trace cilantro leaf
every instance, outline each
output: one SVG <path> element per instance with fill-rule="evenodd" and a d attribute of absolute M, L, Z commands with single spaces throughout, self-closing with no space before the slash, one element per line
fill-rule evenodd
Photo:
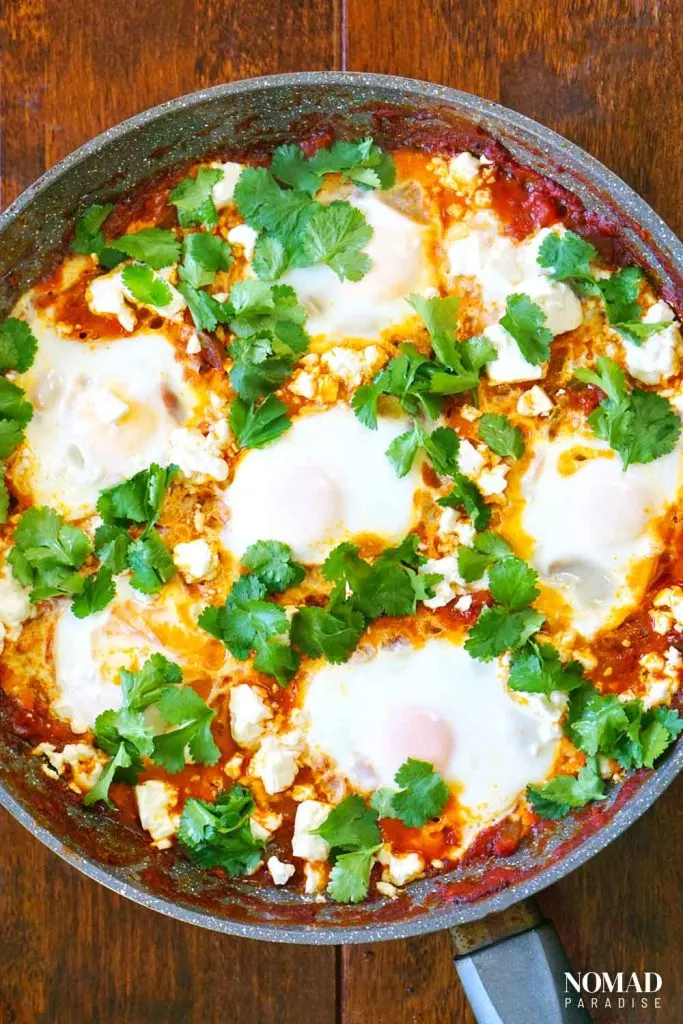
<path fill-rule="evenodd" d="M 170 686 L 180 684 L 182 677 L 181 669 L 178 665 L 170 661 L 163 654 L 155 653 L 146 660 L 140 670 L 136 673 L 122 668 L 120 675 L 124 698 L 125 706 L 134 711 L 142 711 L 158 701 L 162 692 Z"/>
<path fill-rule="evenodd" d="M 8 518 L 10 498 L 9 491 L 5 479 L 4 467 L 0 467 L 0 524 L 6 523 Z"/>
<path fill-rule="evenodd" d="M 184 236 L 182 244 L 183 250 L 183 260 L 180 270 L 181 277 L 196 289 L 212 284 L 218 271 L 226 271 L 232 263 L 231 247 L 218 236 L 201 232 L 194 232 Z"/>
<path fill-rule="evenodd" d="M 126 769 L 131 767 L 132 761 L 126 750 L 125 744 L 121 742 L 115 754 L 105 766 L 97 782 L 84 796 L 83 801 L 86 806 L 91 806 L 100 801 L 104 802 L 110 807 L 114 807 L 108 795 L 110 787 L 120 769 Z"/>
<path fill-rule="evenodd" d="M 388 803 L 386 798 L 381 800 L 382 812 L 383 817 L 394 817 L 399 819 L 408 827 L 422 828 L 430 819 L 438 818 L 446 805 L 449 795 L 449 789 L 442 777 L 428 762 L 410 758 L 399 768 L 394 781 L 399 788 L 398 792 L 393 793 Z"/>
<path fill-rule="evenodd" d="M 511 456 L 518 460 L 524 453 L 525 447 L 524 436 L 520 428 L 511 424 L 507 416 L 493 413 L 484 413 L 481 418 L 478 427 L 479 437 L 494 453 L 503 457 Z"/>
<path fill-rule="evenodd" d="M 530 608 L 511 612 L 501 604 L 483 608 L 475 624 L 470 630 L 464 647 L 470 655 L 478 660 L 489 661 L 508 650 L 523 646 L 532 635 L 539 630 L 545 620 L 544 616 Z"/>
<path fill-rule="evenodd" d="M 615 327 L 626 340 L 634 344 L 639 345 L 655 334 L 670 326 L 671 321 L 665 320 L 651 323 L 640 321 L 636 321 L 615 325 Z"/>
<path fill-rule="evenodd" d="M 280 188 L 272 174 L 265 168 L 245 167 L 241 173 L 235 188 L 233 200 L 238 210 L 246 223 L 257 231 L 265 231 L 280 238 L 284 244 L 299 233 L 314 210 L 315 205 L 308 194 L 301 190 L 284 190 Z"/>
<path fill-rule="evenodd" d="M 272 540 L 256 542 L 249 547 L 241 558 L 242 565 L 253 573 L 264 585 L 269 593 L 282 593 L 291 587 L 295 586 L 302 582 L 306 574 L 304 567 L 297 562 L 293 560 L 291 548 L 282 542 Z"/>
<path fill-rule="evenodd" d="M 100 204 L 94 203 L 86 209 L 76 223 L 75 236 L 72 246 L 73 251 L 86 255 L 98 255 L 106 246 L 105 240 L 101 230 L 102 226 L 114 208 L 114 204 Z"/>
<path fill-rule="evenodd" d="M 251 262 L 254 271 L 260 279 L 270 281 L 278 278 L 288 269 L 289 257 L 281 240 L 273 236 L 262 234 L 257 238 Z"/>
<path fill-rule="evenodd" d="M 286 144 L 280 146 L 274 151 L 270 169 L 273 176 L 280 181 L 294 189 L 299 189 L 312 195 L 318 190 L 322 182 L 321 174 L 312 168 L 303 151 L 300 147 L 294 144 Z"/>
<path fill-rule="evenodd" d="M 547 696 L 554 692 L 568 693 L 580 687 L 584 682 L 583 669 L 580 663 L 573 660 L 563 663 L 557 650 L 547 643 L 529 641 L 525 647 L 514 652 L 511 659 L 508 686 L 510 690 L 543 694 Z"/>
<path fill-rule="evenodd" d="M 593 766 L 582 767 L 577 776 L 565 775 L 556 776 L 544 785 L 528 785 L 527 790 L 527 797 L 534 812 L 543 818 L 556 819 L 565 816 L 571 809 L 581 807 L 591 801 L 604 798 L 605 794 L 604 784 L 600 776 Z"/>
<path fill-rule="evenodd" d="M 313 606 L 306 606 L 299 609 L 292 620 L 291 629 L 291 641 L 306 654 L 314 658 L 324 657 L 329 663 L 336 664 L 346 662 L 356 648 L 366 626 L 366 620 L 362 613 L 348 605 L 343 608 L 339 608 L 334 612 Z"/>
<path fill-rule="evenodd" d="M 179 688 L 172 685 L 161 692 L 157 705 L 159 712 L 168 724 L 179 726 L 175 729 L 155 735 L 152 759 L 173 775 L 183 768 L 186 762 L 185 750 L 189 747 L 189 752 L 194 762 L 204 764 L 215 765 L 220 756 L 220 752 L 213 739 L 211 731 L 211 723 L 216 713 L 190 686 Z"/>
<path fill-rule="evenodd" d="M 231 428 L 240 447 L 260 448 L 270 443 L 291 427 L 291 421 L 287 415 L 287 406 L 271 393 L 258 405 L 254 402 L 248 404 L 237 397 L 231 404 L 229 418 Z"/>
<path fill-rule="evenodd" d="M 411 430 L 396 437 L 387 448 L 386 455 L 399 476 L 405 476 L 411 469 L 418 450 L 421 446 L 429 457 L 436 471 L 441 475 L 455 477 L 459 476 L 458 462 L 459 442 L 458 436 L 452 428 L 438 427 L 428 435 L 419 424 L 415 423 Z"/>
<path fill-rule="evenodd" d="M 374 810 L 368 807 L 362 796 L 354 794 L 346 797 L 333 808 L 325 820 L 313 833 L 322 837 L 333 850 L 353 851 L 374 846 L 382 842 L 377 822 L 378 816 Z"/>
<path fill-rule="evenodd" d="M 94 537 L 94 547 L 96 556 L 102 565 L 113 574 L 119 574 L 127 569 L 127 554 L 130 538 L 127 531 L 124 527 L 108 523 L 104 523 L 96 529 Z"/>
<path fill-rule="evenodd" d="M 356 389 L 352 399 L 352 407 L 358 418 L 363 424 L 371 429 L 377 429 L 378 400 L 381 395 L 390 395 L 396 398 L 404 411 L 413 416 L 423 411 L 432 418 L 436 416 L 440 408 L 441 398 L 432 394 L 432 382 L 436 365 L 420 354 L 413 344 L 402 344 L 399 349 L 399 355 L 392 359 L 383 370 L 379 372 L 371 383 Z"/>
<path fill-rule="evenodd" d="M 223 178 L 223 171 L 219 168 L 199 168 L 195 176 L 187 176 L 169 193 L 169 202 L 175 206 L 181 227 L 196 225 L 211 227 L 217 223 L 218 217 L 216 208 L 212 196 L 213 186 Z"/>
<path fill-rule="evenodd" d="M 23 585 L 31 588 L 30 600 L 34 602 L 61 594 L 78 594 L 83 588 L 85 579 L 77 573 L 90 551 L 90 541 L 86 533 L 78 528 L 65 523 L 60 515 L 48 507 L 32 507 L 22 514 L 14 534 L 14 545 L 8 557 L 15 578 Z"/>
<path fill-rule="evenodd" d="M 96 718 L 94 729 L 96 741 L 99 747 L 112 756 L 116 754 L 121 744 L 123 744 L 130 759 L 130 767 L 136 769 L 141 766 L 143 757 L 151 755 L 153 748 L 153 734 L 151 726 L 147 725 L 142 714 L 125 706 L 116 711 L 110 709 L 103 712 Z"/>
<path fill-rule="evenodd" d="M 37 340 L 26 322 L 17 318 L 9 317 L 0 324 L 0 371 L 13 370 L 23 373 L 27 371 L 33 363 L 37 347 Z"/>
<path fill-rule="evenodd" d="M 127 563 L 132 573 L 130 581 L 131 586 L 143 593 L 152 594 L 159 592 L 165 583 L 171 580 L 176 575 L 176 568 L 170 553 L 156 529 L 152 528 L 147 530 L 141 537 L 130 543 L 127 553 Z"/>
<path fill-rule="evenodd" d="M 148 469 L 139 472 L 121 483 L 102 491 L 97 501 L 97 511 L 107 525 L 127 526 L 132 523 L 153 525 L 160 517 L 164 500 L 170 484 L 178 472 L 178 467 L 172 464 L 163 468 L 154 462 Z"/>
<path fill-rule="evenodd" d="M 22 427 L 32 420 L 33 409 L 30 403 L 26 399 L 24 389 L 0 376 L 0 417 L 16 421 Z"/>
<path fill-rule="evenodd" d="M 110 571 L 105 566 L 101 566 L 97 573 L 85 577 L 82 590 L 73 599 L 71 609 L 74 615 L 79 618 L 83 618 L 91 614 L 102 611 L 113 599 L 115 595 L 115 585 Z"/>
<path fill-rule="evenodd" d="M 255 648 L 254 667 L 257 671 L 274 677 L 281 687 L 285 688 L 299 667 L 299 657 L 296 651 L 287 643 L 280 642 L 277 637 L 266 641 L 258 641 Z"/>
<path fill-rule="evenodd" d="M 24 428 L 17 420 L 0 419 L 0 458 L 6 458 L 23 442 L 24 436 Z"/>
<path fill-rule="evenodd" d="M 438 500 L 437 504 L 443 507 L 464 508 L 466 512 L 471 518 L 475 530 L 480 531 L 486 530 L 490 522 L 491 516 L 491 509 L 486 504 L 483 496 L 476 483 L 463 474 L 458 474 L 453 477 L 454 485 L 449 494 Z"/>
<path fill-rule="evenodd" d="M 331 870 L 327 891 L 330 896 L 335 902 L 352 903 L 361 902 L 368 894 L 370 875 L 375 854 L 381 849 L 380 845 L 373 848 L 339 854 Z"/>
<path fill-rule="evenodd" d="M 386 455 L 394 469 L 399 477 L 404 477 L 410 472 L 416 456 L 425 439 L 425 432 L 416 422 L 411 429 L 397 436 L 390 444 L 386 451 Z"/>
<path fill-rule="evenodd" d="M 198 865 L 207 869 L 222 867 L 231 878 L 252 872 L 260 862 L 264 842 L 254 836 L 251 827 L 251 815 L 254 809 L 252 793 L 246 787 L 235 786 L 219 795 L 215 803 L 193 798 L 186 799 L 178 830 L 178 843 Z"/>
<path fill-rule="evenodd" d="M 537 262 L 541 267 L 552 271 L 551 277 L 556 281 L 579 280 L 593 280 L 590 267 L 590 263 L 597 258 L 597 252 L 593 245 L 587 242 L 577 234 L 569 230 L 562 233 L 552 232 L 546 236 L 538 252 Z"/>
<path fill-rule="evenodd" d="M 336 200 L 325 206 L 318 204 L 304 226 L 301 236 L 301 265 L 308 266 L 320 263 L 328 265 L 341 280 L 359 281 L 371 267 L 370 257 L 361 250 L 372 236 L 372 229 L 360 210 L 343 200 Z"/>
<path fill-rule="evenodd" d="M 550 358 L 550 345 L 553 339 L 552 333 L 545 325 L 546 319 L 542 309 L 525 294 L 514 294 L 507 297 L 505 315 L 500 319 L 500 323 L 514 339 L 526 361 L 534 365 L 542 364 Z"/>
<path fill-rule="evenodd" d="M 495 561 L 514 556 L 512 550 L 507 541 L 497 534 L 488 531 L 480 533 L 474 540 L 472 549 L 461 545 L 458 549 L 458 570 L 463 579 L 468 582 L 480 579 L 486 571 Z"/>
<path fill-rule="evenodd" d="M 172 231 L 152 227 L 121 236 L 110 244 L 118 252 L 158 270 L 178 262 L 180 251 L 180 244 Z"/>
<path fill-rule="evenodd" d="M 537 572 L 521 559 L 515 556 L 511 556 L 496 562 L 489 570 L 489 589 L 495 601 L 511 609 L 516 610 L 530 604 L 539 596 Z"/>
<path fill-rule="evenodd" d="M 172 300 L 172 292 L 167 282 L 155 274 L 149 266 L 137 263 L 123 267 L 122 278 L 125 289 L 140 303 L 162 309 L 170 304 Z"/>
<path fill-rule="evenodd" d="M 371 136 L 351 142 L 337 139 L 330 148 L 320 148 L 309 160 L 309 165 L 320 174 L 339 172 L 356 183 L 366 187 L 387 189 L 393 186 L 396 174 L 393 158 L 374 143 Z"/>
<path fill-rule="evenodd" d="M 627 267 L 620 270 L 606 278 L 598 281 L 598 286 L 604 302 L 609 323 L 614 326 L 631 321 L 639 320 L 642 310 L 637 300 L 639 295 L 643 276 L 642 271 L 636 267 Z"/>
<path fill-rule="evenodd" d="M 586 683 L 571 694 L 569 702 L 566 731 L 576 746 L 589 756 L 594 756 L 599 753 L 609 754 L 614 749 L 622 734 L 626 733 L 630 723 L 624 705 L 615 694 L 601 694 L 590 683 Z"/>

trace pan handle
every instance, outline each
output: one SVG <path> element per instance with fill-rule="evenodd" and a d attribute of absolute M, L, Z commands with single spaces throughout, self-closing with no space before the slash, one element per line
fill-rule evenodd
<path fill-rule="evenodd" d="M 460 926 L 451 929 L 455 952 L 455 966 L 478 1024 L 589 1024 L 591 1019 L 584 1009 L 577 1006 L 578 996 L 573 989 L 566 993 L 565 973 L 571 969 L 553 924 L 542 918 L 532 901 L 525 901 L 507 911 L 494 915 L 475 925 Z"/>

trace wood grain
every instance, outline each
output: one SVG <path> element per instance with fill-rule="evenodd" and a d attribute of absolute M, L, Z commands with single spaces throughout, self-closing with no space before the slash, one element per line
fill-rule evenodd
<path fill-rule="evenodd" d="M 94 4 L 88 0 L 5 0 L 0 5 L 1 204 L 7 204 L 42 171 L 97 132 L 138 111 L 182 93 L 235 78 L 280 71 L 345 67 L 428 78 L 496 99 L 546 123 L 588 149 L 634 185 L 679 233 L 683 226 L 678 200 L 683 184 L 683 161 L 676 131 L 683 111 L 683 85 L 677 64 L 677 8 L 673 0 L 595 0 L 589 5 L 560 5 L 551 0 L 525 6 L 511 0 L 374 0 L 120 0 L 115 4 Z M 449 942 L 444 935 L 348 949 L 336 960 L 334 950 L 269 945 L 229 939 L 181 925 L 133 905 L 76 874 L 3 814 L 0 818 L 0 912 L 4 940 L 0 950 L 0 1024 L 153 1024 L 233 1021 L 250 1024 L 470 1024 L 473 1020 L 451 967 Z M 576 969 L 657 970 L 665 977 L 661 1011 L 604 1012 L 598 1019 L 610 1024 L 678 1024 L 683 996 L 677 925 L 682 914 L 678 852 L 683 844 L 680 782 L 623 838 L 543 896 L 543 906 L 557 924 Z"/>

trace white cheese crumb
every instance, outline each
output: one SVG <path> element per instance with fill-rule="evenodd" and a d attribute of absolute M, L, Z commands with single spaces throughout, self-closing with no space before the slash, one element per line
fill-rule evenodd
<path fill-rule="evenodd" d="M 324 891 L 327 879 L 327 874 L 325 870 L 321 865 L 307 862 L 304 866 L 305 888 L 305 893 L 310 895 Z"/>
<path fill-rule="evenodd" d="M 186 353 L 189 355 L 194 355 L 201 352 L 201 345 L 199 337 L 197 333 L 193 332 L 188 341 L 186 347 Z"/>
<path fill-rule="evenodd" d="M 276 856 L 271 856 L 267 862 L 267 867 L 270 874 L 275 885 L 281 886 L 286 884 L 290 878 L 294 875 L 296 869 L 294 865 L 282 861 Z"/>
<path fill-rule="evenodd" d="M 180 818 L 179 814 L 173 810 L 177 802 L 178 793 L 176 787 L 166 782 L 159 780 L 149 780 L 135 787 L 135 793 L 141 825 L 152 837 L 153 845 L 160 849 L 168 848 L 171 844 L 171 838 L 177 830 Z"/>
<path fill-rule="evenodd" d="M 460 597 L 455 603 L 456 609 L 462 612 L 467 612 L 471 608 L 473 601 L 472 595 L 466 594 Z"/>
<path fill-rule="evenodd" d="M 419 877 L 424 872 L 424 860 L 418 853 L 393 854 L 390 848 L 385 844 L 378 854 L 378 861 L 386 867 L 382 878 L 396 886 L 400 887 Z"/>
<path fill-rule="evenodd" d="M 507 486 L 507 481 L 506 477 L 509 470 L 509 466 L 505 464 L 502 463 L 492 468 L 481 473 L 478 479 L 478 486 L 484 496 L 501 495 L 505 490 Z"/>
<path fill-rule="evenodd" d="M 539 385 L 533 385 L 531 388 L 521 394 L 517 403 L 517 411 L 520 415 L 529 416 L 546 416 L 552 411 L 553 403 L 544 390 Z"/>
<path fill-rule="evenodd" d="M 519 287 L 519 292 L 526 295 L 539 306 L 545 315 L 545 325 L 555 336 L 572 330 L 580 326 L 583 320 L 582 306 L 580 300 L 569 286 L 561 282 L 555 282 L 542 275 L 538 275 L 522 281 Z"/>
<path fill-rule="evenodd" d="M 274 736 L 265 736 L 256 754 L 253 758 L 250 765 L 250 773 L 261 779 L 266 792 L 271 795 L 284 791 L 292 785 L 298 771 L 297 761 L 292 751 L 288 749 Z"/>
<path fill-rule="evenodd" d="M 670 610 L 676 623 L 683 626 L 683 589 L 679 586 L 675 585 L 657 593 L 654 599 L 653 604 L 655 608 L 662 608 Z"/>
<path fill-rule="evenodd" d="M 451 158 L 448 165 L 449 175 L 457 180 L 470 185 L 478 175 L 481 167 L 480 160 L 467 151 L 465 151 Z"/>
<path fill-rule="evenodd" d="M 230 245 L 240 245 L 243 249 L 245 258 L 250 262 L 253 256 L 256 242 L 258 236 L 256 230 L 245 224 L 239 224 L 229 230 L 227 234 L 227 239 Z"/>
<path fill-rule="evenodd" d="M 644 323 L 670 322 L 670 326 L 664 328 L 638 345 L 623 338 L 627 368 L 633 377 L 646 384 L 659 384 L 680 372 L 680 355 L 683 345 L 680 330 L 670 306 L 663 301 L 659 301 L 649 308 L 642 319 Z"/>
<path fill-rule="evenodd" d="M 462 586 L 464 582 L 458 571 L 457 559 L 450 555 L 443 558 L 429 560 L 422 565 L 419 570 L 422 574 L 431 573 L 438 573 L 444 578 L 434 585 L 434 597 L 424 600 L 423 604 L 430 609 L 435 609 L 445 606 L 453 599 L 453 584 Z"/>
<path fill-rule="evenodd" d="M 311 399 L 315 396 L 316 386 L 314 377 L 308 371 L 300 371 L 291 378 L 289 385 L 289 390 L 294 394 L 307 399 Z"/>
<path fill-rule="evenodd" d="M 91 281 L 86 290 L 86 302 L 91 311 L 97 315 L 114 315 L 125 330 L 131 332 L 135 329 L 136 321 L 135 313 L 127 303 L 123 285 L 122 271 L 115 270 L 107 274 L 96 277 Z"/>
<path fill-rule="evenodd" d="M 223 172 L 223 177 L 213 186 L 212 193 L 213 202 L 218 210 L 234 201 L 233 200 L 234 190 L 243 168 L 241 164 L 234 162 L 228 162 L 224 163 L 213 163 L 211 167 L 219 169 Z"/>
<path fill-rule="evenodd" d="M 204 539 L 197 539 L 192 541 L 175 545 L 173 552 L 173 562 L 189 584 L 200 580 L 209 579 L 215 574 L 218 566 L 218 558 L 216 553 Z"/>
<path fill-rule="evenodd" d="M 45 742 L 33 749 L 34 755 L 43 755 L 48 761 L 43 766 L 43 772 L 51 778 L 56 778 L 66 775 L 69 788 L 80 794 L 88 792 L 100 778 L 104 765 L 108 759 L 106 754 L 86 743 L 68 744 L 59 752 L 53 744 Z"/>
<path fill-rule="evenodd" d="M 204 436 L 198 429 L 180 427 L 173 430 L 170 435 L 171 461 L 179 466 L 180 470 L 185 476 L 202 478 L 207 477 L 222 482 L 228 477 L 228 466 L 226 462 L 220 455 L 220 449 L 214 438 Z"/>
<path fill-rule="evenodd" d="M 524 358 L 516 341 L 501 324 L 493 324 L 486 328 L 483 333 L 493 345 L 497 352 L 497 357 L 486 365 L 487 376 L 494 383 L 511 383 L 523 381 L 541 379 L 545 372 L 545 364 L 533 365 Z"/>
<path fill-rule="evenodd" d="M 0 653 L 2 652 L 5 638 L 15 641 L 19 638 L 24 622 L 35 614 L 35 608 L 30 602 L 29 593 L 14 577 L 10 566 L 5 564 L 0 572 Z"/>
<path fill-rule="evenodd" d="M 327 818 L 331 810 L 330 805 L 314 800 L 305 800 L 297 806 L 292 843 L 292 856 L 304 858 L 311 861 L 323 861 L 327 859 L 330 848 L 328 844 L 321 836 L 312 834 Z"/>
<path fill-rule="evenodd" d="M 376 888 L 379 893 L 391 899 L 396 899 L 398 895 L 397 888 L 389 882 L 381 881 L 381 880 L 376 883 Z"/>
<path fill-rule="evenodd" d="M 335 378 L 349 386 L 356 387 L 362 382 L 365 365 L 362 352 L 354 349 L 342 346 L 337 346 L 330 349 L 322 355 L 321 361 Z"/>
<path fill-rule="evenodd" d="M 229 700 L 231 731 L 236 743 L 242 746 L 250 746 L 255 744 L 264 733 L 263 723 L 272 717 L 272 713 L 260 696 L 256 689 L 246 684 L 238 684 L 230 689 Z"/>
<path fill-rule="evenodd" d="M 482 416 L 482 412 L 474 406 L 468 405 L 463 405 L 460 410 L 461 416 L 469 422 L 474 422 Z"/>
<path fill-rule="evenodd" d="M 481 471 L 485 464 L 485 459 L 477 450 L 469 440 L 465 439 L 460 442 L 458 457 L 458 465 L 461 473 L 473 478 Z"/>

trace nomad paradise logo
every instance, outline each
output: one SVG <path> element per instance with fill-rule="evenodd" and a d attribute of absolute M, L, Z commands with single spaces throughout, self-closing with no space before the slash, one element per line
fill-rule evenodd
<path fill-rule="evenodd" d="M 662 987 L 662 976 L 655 972 L 632 973 L 620 972 L 565 972 L 565 1006 L 572 1005 L 589 1010 L 607 1008 L 621 1009 L 626 1008 L 659 1009 L 662 1004 L 661 998 L 658 994 Z"/>

